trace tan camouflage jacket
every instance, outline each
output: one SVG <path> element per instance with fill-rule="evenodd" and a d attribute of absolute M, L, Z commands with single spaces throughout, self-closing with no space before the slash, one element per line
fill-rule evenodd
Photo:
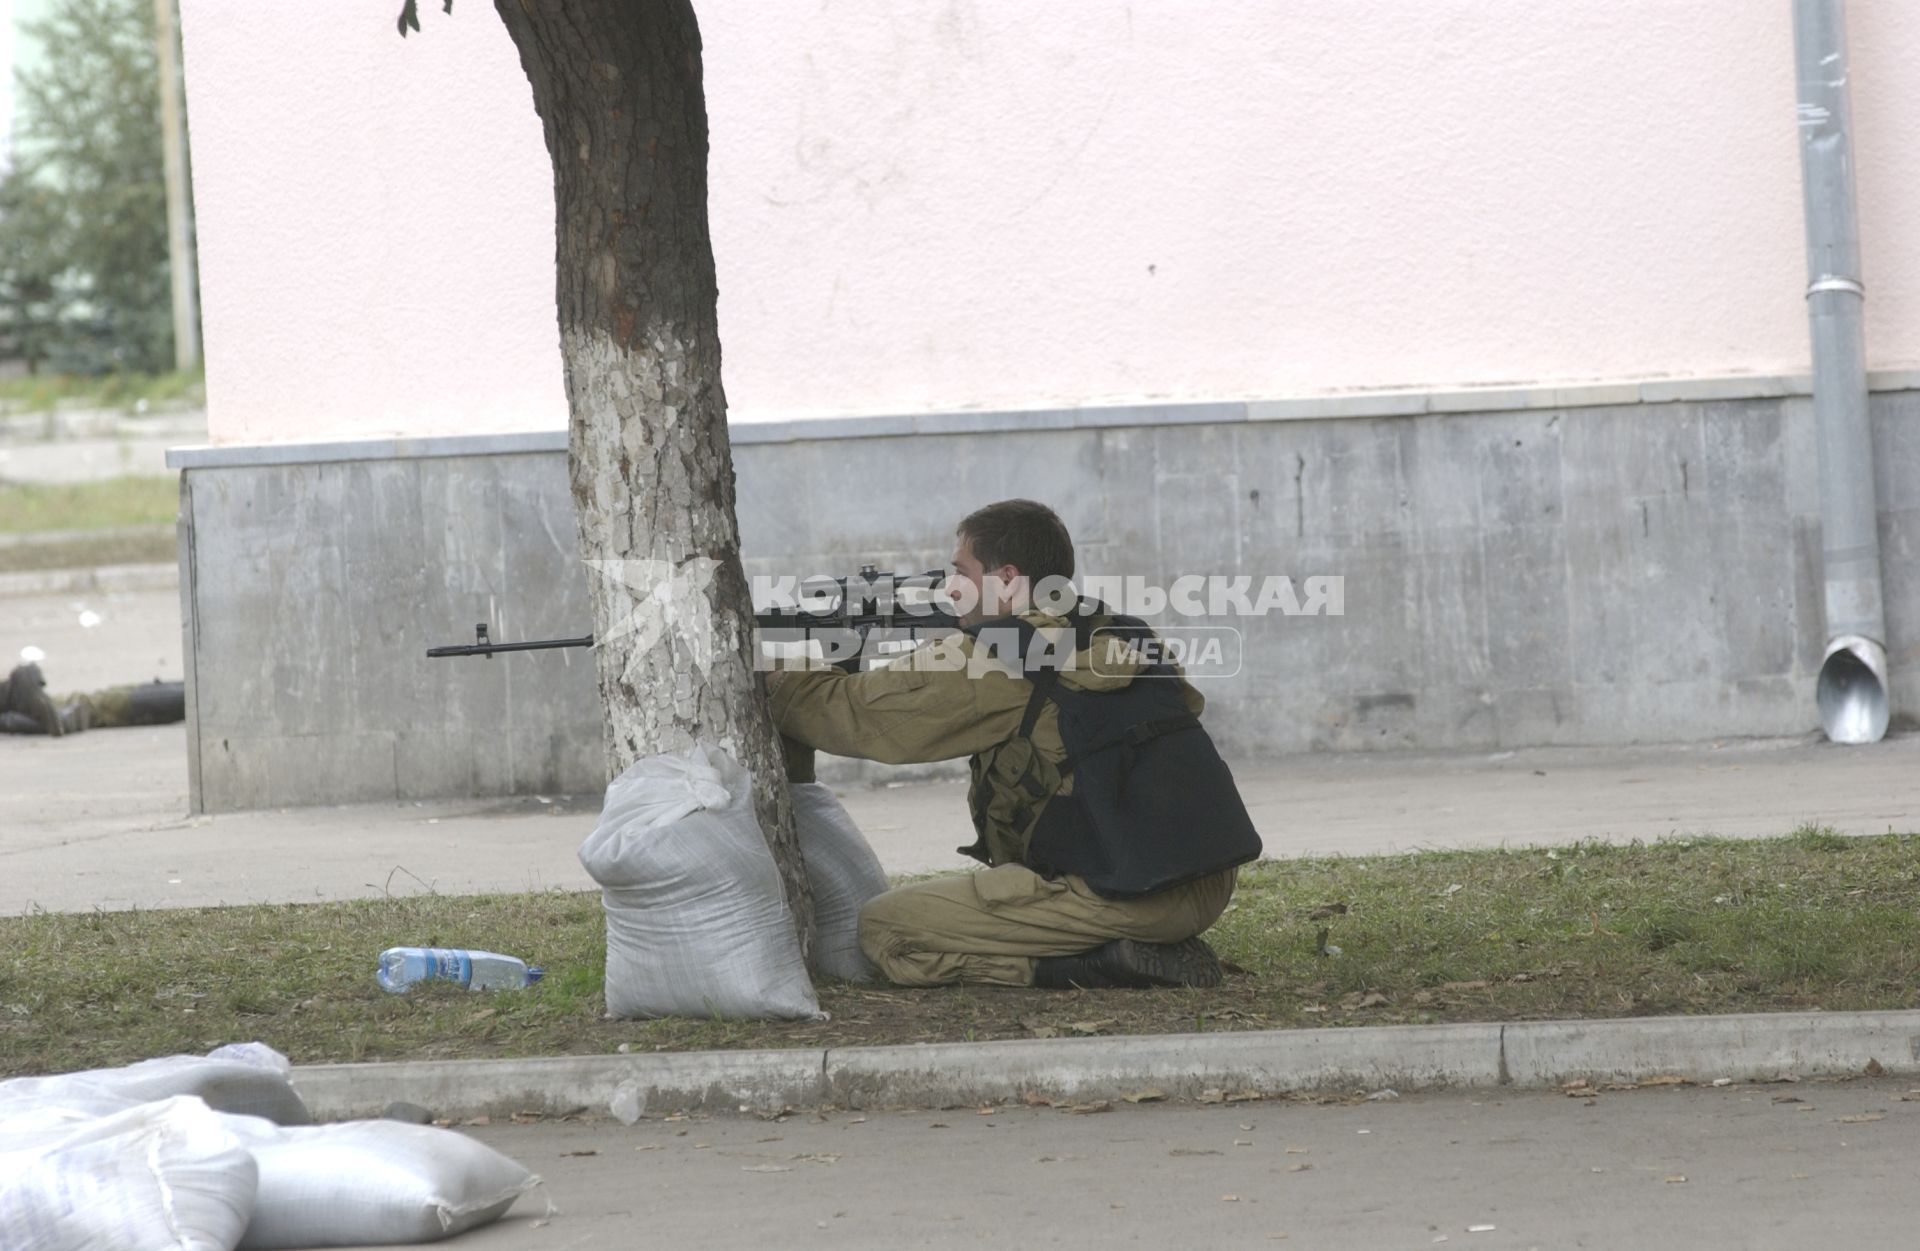
<path fill-rule="evenodd" d="M 1063 782 L 1059 769 L 1066 754 L 1052 702 L 1043 705 L 1029 741 L 1017 736 L 1033 687 L 1015 665 L 987 655 L 970 635 L 960 634 L 930 641 L 885 666 L 856 674 L 830 668 L 780 670 L 767 675 L 774 723 L 784 738 L 802 746 L 836 755 L 900 764 L 970 757 L 971 770 L 970 804 L 989 864 L 1022 863 L 1033 825 L 1049 798 L 1071 792 L 1071 778 Z M 1091 690 L 1115 689 L 1131 682 L 1139 664 L 1124 652 L 1107 649 L 1104 637 L 1093 645 L 1103 649 L 1097 667 L 1089 650 L 1078 651 L 1059 673 L 1062 685 Z M 1046 638 L 1069 638 L 1066 620 L 1036 611 L 1025 616 Z M 790 777 L 811 778 L 811 764 L 789 748 Z M 1205 699 L 1181 678 L 1190 711 L 1200 714 Z"/>

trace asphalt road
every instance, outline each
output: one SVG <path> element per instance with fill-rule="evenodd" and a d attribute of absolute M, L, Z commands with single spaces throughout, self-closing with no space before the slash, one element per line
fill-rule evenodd
<path fill-rule="evenodd" d="M 1920 1103 L 1901 1102 L 1906 1083 L 1864 1081 L 1613 1092 L 1590 1102 L 1553 1093 L 1431 1094 L 1345 1107 L 1276 1102 L 1211 1105 L 1120 1105 L 1093 1115 L 1023 1107 L 894 1113 L 800 1112 L 779 1123 L 748 1116 L 704 1120 L 493 1125 L 466 1130 L 539 1172 L 557 1212 L 544 1225 L 541 1195 L 525 1197 L 503 1223 L 461 1237 L 462 1248 L 782 1247 L 787 1248 L 1095 1246 L 1377 1248 L 1859 1248 L 1909 1246 L 1920 1209 L 1912 1163 L 1920 1149 Z"/>

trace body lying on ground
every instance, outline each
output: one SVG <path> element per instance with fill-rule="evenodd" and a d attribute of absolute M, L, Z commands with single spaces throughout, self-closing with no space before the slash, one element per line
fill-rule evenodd
<path fill-rule="evenodd" d="M 0 733 L 60 736 L 90 729 L 166 724 L 184 720 L 184 683 L 155 681 L 146 684 L 109 687 L 101 690 L 58 697 L 49 696 L 43 673 L 37 664 L 31 663 L 16 666 L 0 685 Z"/>

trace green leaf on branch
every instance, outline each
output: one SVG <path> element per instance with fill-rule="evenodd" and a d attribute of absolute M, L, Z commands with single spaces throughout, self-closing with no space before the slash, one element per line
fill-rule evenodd
<path fill-rule="evenodd" d="M 398 33 L 403 39 L 410 29 L 417 31 L 421 29 L 417 10 L 417 0 L 405 0 L 397 23 Z M 453 0 L 444 0 L 443 12 L 451 14 Z"/>

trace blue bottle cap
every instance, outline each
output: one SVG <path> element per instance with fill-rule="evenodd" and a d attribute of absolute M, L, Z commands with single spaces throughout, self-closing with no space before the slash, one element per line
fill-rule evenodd
<path fill-rule="evenodd" d="M 543 978 L 545 970 L 541 967 L 535 966 L 528 969 L 526 975 L 527 984 L 531 984 L 539 981 Z"/>

